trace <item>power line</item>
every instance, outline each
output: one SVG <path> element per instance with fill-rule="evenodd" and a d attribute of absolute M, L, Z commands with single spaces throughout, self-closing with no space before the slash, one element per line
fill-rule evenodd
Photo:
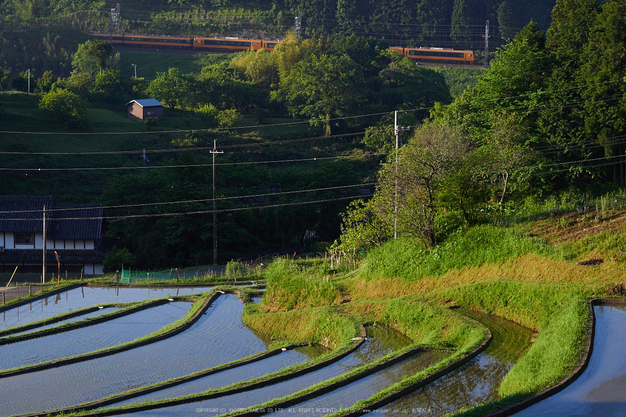
<path fill-rule="evenodd" d="M 367 183 L 327 187 L 289 191 L 271 192 L 267 193 L 222 197 L 217 197 L 217 201 L 237 200 L 270 196 L 281 196 L 294 194 L 336 190 L 349 188 L 368 187 L 377 183 Z M 153 207 L 167 206 L 179 204 L 192 204 L 210 202 L 213 198 L 207 198 L 203 199 L 198 199 L 167 202 L 147 203 L 133 204 L 106 206 L 89 205 L 88 207 L 60 208 L 55 208 L 53 212 L 74 211 L 84 209 L 102 208 L 104 210 L 124 208 Z M 19 210 L 15 211 L 0 211 L 0 214 L 8 214 L 41 213 L 43 210 Z"/>
<path fill-rule="evenodd" d="M 141 166 L 115 167 L 84 167 L 62 168 L 0 168 L 0 171 L 9 172 L 34 172 L 89 171 L 108 171 L 131 170 L 145 170 L 168 169 L 207 167 L 213 165 L 208 163 L 206 164 L 194 164 L 172 165 L 149 166 L 145 167 Z M 350 156 L 337 156 L 333 157 L 316 157 L 285 160 L 247 161 L 249 162 L 229 162 L 214 164 L 218 166 L 257 165 L 290 163 L 323 161 L 343 159 L 354 159 Z M 376 156 L 387 155 L 383 153 L 372 153 L 359 156 Z"/>
<path fill-rule="evenodd" d="M 327 140 L 361 135 L 365 134 L 365 131 L 351 133 L 310 137 L 306 138 L 281 140 L 266 142 L 260 142 L 226 145 L 221 146 L 224 149 L 230 149 L 251 147 L 260 146 L 266 146 L 279 145 L 319 140 Z M 0 155 L 46 155 L 50 156 L 61 155 L 73 156 L 94 155 L 109 155 L 140 154 L 144 152 L 141 148 L 137 150 L 119 151 L 104 151 L 82 152 L 10 152 L 0 151 Z M 213 148 L 210 147 L 195 147 L 191 148 L 159 149 L 149 150 L 145 151 L 152 154 L 159 153 L 177 153 L 186 152 L 209 151 Z"/>

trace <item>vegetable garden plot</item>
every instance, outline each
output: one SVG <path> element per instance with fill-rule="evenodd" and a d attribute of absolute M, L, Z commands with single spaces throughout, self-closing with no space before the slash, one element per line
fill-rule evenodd
<path fill-rule="evenodd" d="M 154 332 L 184 316 L 193 304 L 188 302 L 177 302 L 162 305 L 140 311 L 102 323 L 57 334 L 48 335 L 43 337 L 0 346 L 0 370 L 11 369 L 78 355 L 126 343 Z"/>
<path fill-rule="evenodd" d="M 161 341 L 101 358 L 37 372 L 0 379 L 0 395 L 2 399 L 1 415 L 32 413 L 67 407 L 96 400 L 134 388 L 185 375 L 255 354 L 267 349 L 264 343 L 242 324 L 241 319 L 243 304 L 233 295 L 221 295 L 197 322 L 184 332 Z"/>
<path fill-rule="evenodd" d="M 113 405 L 115 407 L 127 404 L 135 404 L 140 402 L 175 398 L 203 392 L 210 389 L 215 389 L 227 386 L 236 383 L 260 377 L 299 363 L 305 362 L 309 360 L 308 356 L 295 350 L 290 350 L 268 358 L 242 366 L 227 370 L 192 381 L 186 383 L 138 397 Z"/>
<path fill-rule="evenodd" d="M 280 416 L 304 414 L 308 416 L 320 416 L 330 414 L 352 406 L 357 402 L 368 398 L 383 389 L 388 387 L 433 365 L 449 356 L 449 352 L 431 352 L 420 352 L 400 362 L 357 381 L 326 394 L 268 415 L 273 416 Z"/>
<path fill-rule="evenodd" d="M 150 299 L 165 298 L 171 296 L 192 294 L 210 291 L 214 287 L 168 288 L 160 288 L 88 287 L 84 286 L 61 293 L 18 307 L 13 308 L 0 314 L 0 329 L 3 329 L 25 324 L 44 319 L 60 314 L 102 304 L 113 303 L 125 303 L 143 301 Z"/>
<path fill-rule="evenodd" d="M 316 371 L 279 383 L 254 390 L 212 399 L 169 407 L 154 409 L 138 413 L 126 414 L 130 416 L 186 416 L 198 414 L 203 416 L 217 415 L 266 402 L 272 399 L 286 396 L 307 388 L 313 385 L 346 373 L 353 369 L 380 358 L 392 352 L 398 348 L 409 345 L 412 341 L 399 333 L 382 326 L 372 326 L 367 328 L 368 338 L 357 350 L 336 362 Z"/>
<path fill-rule="evenodd" d="M 517 361 L 528 350 L 533 331 L 506 320 L 481 313 L 464 311 L 463 314 L 467 314 L 488 327 L 492 333 L 493 338 L 492 342 L 486 350 L 464 365 L 434 382 L 387 405 L 366 415 L 371 416 L 404 416 L 408 415 L 423 416 L 439 416 L 454 412 L 462 408 L 470 407 L 498 399 L 498 389 L 502 380 Z"/>

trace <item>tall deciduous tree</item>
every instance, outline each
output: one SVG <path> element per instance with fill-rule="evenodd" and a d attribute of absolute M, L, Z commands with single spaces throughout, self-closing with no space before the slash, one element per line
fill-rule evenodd
<path fill-rule="evenodd" d="M 182 74 L 178 68 L 171 68 L 166 72 L 157 72 L 157 76 L 150 84 L 146 91 L 169 107 L 172 112 L 175 107 L 193 107 L 194 103 L 194 95 L 192 94 L 194 90 L 195 79 L 192 75 Z"/>
<path fill-rule="evenodd" d="M 438 215 L 447 208 L 459 209 L 459 200 L 466 211 L 475 202 L 471 196 L 459 195 L 457 191 L 466 191 L 474 189 L 473 185 L 467 182 L 471 178 L 464 178 L 463 182 L 456 176 L 462 172 L 470 172 L 462 169 L 474 149 L 470 140 L 458 130 L 442 123 L 426 123 L 400 151 L 397 166 L 394 158 L 390 158 L 379 173 L 379 185 L 376 192 L 378 200 L 385 207 L 378 210 L 389 225 L 393 223 L 393 219 L 396 215 L 398 231 L 404 236 L 417 238 L 421 240 L 427 248 L 435 246 L 437 233 L 435 221 Z M 452 194 L 458 197 L 451 198 Z M 455 207 L 450 207 L 451 202 Z"/>
<path fill-rule="evenodd" d="M 450 37 L 457 42 L 467 41 L 471 40 L 471 29 L 473 12 L 472 14 L 472 0 L 454 0 L 454 5 L 451 20 L 451 24 Z"/>
<path fill-rule="evenodd" d="M 312 56 L 308 59 L 298 62 L 293 68 L 288 76 L 281 81 L 281 87 L 280 98 L 284 99 L 292 115 L 308 117 L 312 124 L 323 124 L 326 134 L 330 135 L 334 118 L 351 115 L 363 101 L 361 90 L 363 86 L 363 77 L 361 68 L 347 56 L 335 56 L 321 55 L 320 57 Z"/>

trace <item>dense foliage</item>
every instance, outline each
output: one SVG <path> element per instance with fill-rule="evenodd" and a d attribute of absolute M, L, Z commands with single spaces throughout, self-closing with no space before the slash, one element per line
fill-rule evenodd
<path fill-rule="evenodd" d="M 482 49 L 485 20 L 491 20 L 492 44 L 497 45 L 504 39 L 509 39 L 532 19 L 545 29 L 550 25 L 550 13 L 555 0 L 524 0 L 516 2 L 497 0 L 447 0 L 443 1 L 423 0 L 416 1 L 396 0 L 261 0 L 253 1 L 213 0 L 129 0 L 121 2 L 120 19 L 111 26 L 110 3 L 97 1 L 6 0 L 0 4 L 4 27 L 16 29 L 54 24 L 89 31 L 109 32 L 110 26 L 115 32 L 178 35 L 221 35 L 259 38 L 283 36 L 293 25 L 298 15 L 302 34 L 307 36 L 331 33 L 373 35 L 399 45 L 415 44 Z"/>
<path fill-rule="evenodd" d="M 381 171 L 376 193 L 366 207 L 368 215 L 364 215 L 364 207 L 355 205 L 344 218 L 343 249 L 346 253 L 359 253 L 391 237 L 392 229 L 403 236 L 420 238 L 426 248 L 431 248 L 459 227 L 493 220 L 493 214 L 502 213 L 509 207 L 518 206 L 529 196 L 544 196 L 567 192 L 581 196 L 600 195 L 608 188 L 623 186 L 626 182 L 623 155 L 624 110 L 626 57 L 623 47 L 623 31 L 626 21 L 623 5 L 618 1 L 576 3 L 560 0 L 553 11 L 554 20 L 546 36 L 533 21 L 516 35 L 514 40 L 499 50 L 487 71 L 449 106 L 436 106 L 431 115 L 433 122 L 416 130 L 411 140 L 397 155 L 391 155 Z"/>

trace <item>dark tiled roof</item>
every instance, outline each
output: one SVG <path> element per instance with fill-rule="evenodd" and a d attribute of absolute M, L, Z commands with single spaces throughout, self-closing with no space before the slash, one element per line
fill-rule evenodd
<path fill-rule="evenodd" d="M 0 231 L 15 232 L 42 232 L 43 218 L 43 205 L 48 210 L 53 208 L 52 196 L 0 196 Z"/>
<path fill-rule="evenodd" d="M 103 211 L 102 207 L 98 205 L 57 205 L 52 214 L 51 225 L 49 229 L 49 239 L 97 239 L 101 237 L 101 230 Z"/>
<path fill-rule="evenodd" d="M 62 264 L 79 263 L 101 263 L 104 257 L 93 249 L 82 250 L 78 249 L 55 249 L 60 257 Z M 0 253 L 0 262 L 15 264 L 19 262 L 24 263 L 41 263 L 43 254 L 41 249 L 36 249 L 20 250 L 16 249 L 6 250 Z M 46 250 L 47 263 L 56 263 L 55 250 Z"/>
<path fill-rule="evenodd" d="M 49 215 L 46 223 L 47 239 L 97 239 L 101 237 L 101 233 L 103 209 L 100 205 L 87 204 L 79 205 L 54 205 L 51 196 L 0 196 L 0 232 L 42 232 L 43 224 L 43 208 L 44 204 Z"/>

